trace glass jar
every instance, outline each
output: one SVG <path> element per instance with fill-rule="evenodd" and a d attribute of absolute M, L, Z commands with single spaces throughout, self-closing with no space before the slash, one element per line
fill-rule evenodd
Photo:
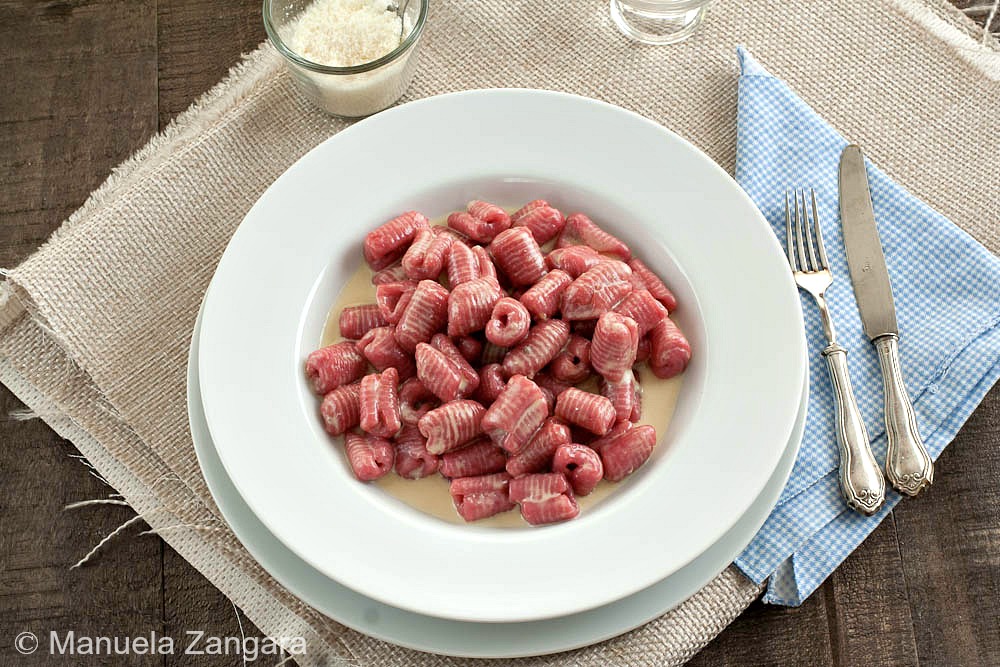
<path fill-rule="evenodd" d="M 263 0 L 263 17 L 265 28 L 270 41 L 282 56 L 300 91 L 320 108 L 335 116 L 351 119 L 365 117 L 389 107 L 403 95 L 411 80 L 417 64 L 419 42 L 427 17 L 429 0 L 400 0 L 389 5 L 400 17 L 405 35 L 398 46 L 388 53 L 370 62 L 344 67 L 325 65 L 314 62 L 295 52 L 291 45 L 295 27 L 304 10 L 312 4 L 312 0 Z"/>

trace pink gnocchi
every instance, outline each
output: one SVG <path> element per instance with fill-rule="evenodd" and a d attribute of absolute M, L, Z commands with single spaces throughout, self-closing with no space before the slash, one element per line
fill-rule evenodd
<path fill-rule="evenodd" d="M 505 372 L 512 376 L 518 374 L 531 377 L 552 361 L 569 339 L 569 325 L 563 320 L 547 319 L 538 323 L 529 330 L 528 334 L 522 342 L 505 355 L 502 363 Z"/>
<path fill-rule="evenodd" d="M 376 289 L 376 303 L 382 319 L 388 324 L 394 325 L 399 322 L 417 286 L 416 281 L 401 280 L 397 281 L 378 283 Z M 347 337 L 342 330 L 341 334 Z"/>
<path fill-rule="evenodd" d="M 341 386 L 328 392 L 324 397 L 320 407 L 320 412 L 325 430 L 331 435 L 341 435 L 360 424 L 360 383 Z"/>
<path fill-rule="evenodd" d="M 505 471 L 507 459 L 505 453 L 488 438 L 483 437 L 460 449 L 445 453 L 441 458 L 440 473 L 447 478 L 471 477 Z"/>
<path fill-rule="evenodd" d="M 415 425 L 405 424 L 394 440 L 396 453 L 395 460 L 395 471 L 398 476 L 408 479 L 420 479 L 432 475 L 438 471 L 440 463 L 440 458 L 426 450 L 426 440 Z"/>
<path fill-rule="evenodd" d="M 496 362 L 482 366 L 479 371 L 480 383 L 475 398 L 485 406 L 490 406 L 499 396 L 506 386 L 506 379 L 504 375 L 502 366 Z"/>
<path fill-rule="evenodd" d="M 518 300 L 509 297 L 505 297 L 497 301 L 493 309 L 491 318 L 485 326 L 485 333 L 487 340 L 500 347 L 511 347 L 519 343 L 527 336 L 531 321 L 531 316 L 525 306 Z"/>
<path fill-rule="evenodd" d="M 509 488 L 511 477 L 508 473 L 501 472 L 488 475 L 477 476 L 454 479 L 450 484 L 450 493 L 457 511 L 466 521 L 473 521 L 489 517 L 499 513 L 511 510 L 517 505 L 510 497 Z"/>
<path fill-rule="evenodd" d="M 426 413 L 440 405 L 440 401 L 434 393 L 430 390 L 417 378 L 410 378 L 403 382 L 399 391 L 400 411 L 402 423 L 415 426 Z"/>
<path fill-rule="evenodd" d="M 540 248 L 529 230 L 523 227 L 515 227 L 499 234 L 490 245 L 490 249 L 497 267 L 509 278 L 513 285 L 517 286 L 534 285 L 545 273 L 545 260 Z"/>
<path fill-rule="evenodd" d="M 511 454 L 516 454 L 521 451 L 548 415 L 549 408 L 541 389 L 533 382 L 522 375 L 514 375 L 484 415 L 482 421 L 482 429 L 492 438 L 495 443 Z"/>
<path fill-rule="evenodd" d="M 643 336 L 647 333 L 669 314 L 663 303 L 654 297 L 648 289 L 640 289 L 630 292 L 614 309 L 615 313 L 631 318 L 636 324 L 639 336 Z"/>
<path fill-rule="evenodd" d="M 574 279 L 578 277 L 601 262 L 604 258 L 595 250 L 587 246 L 570 246 L 563 248 L 558 248 L 550 252 L 546 259 L 547 266 L 554 270 L 558 269 L 563 271 Z"/>
<path fill-rule="evenodd" d="M 538 430 L 525 448 L 520 452 L 509 457 L 506 462 L 506 471 L 514 477 L 519 477 L 528 473 L 538 472 L 548 468 L 556 451 L 560 446 L 571 442 L 570 430 L 566 424 L 557 418 L 549 417 Z"/>
<path fill-rule="evenodd" d="M 599 382 L 599 390 L 602 396 L 609 399 L 614 407 L 616 422 L 626 421 L 637 422 L 641 416 L 641 407 L 638 383 L 635 377 L 634 371 L 630 368 L 619 381 L 610 381 L 602 377 Z"/>
<path fill-rule="evenodd" d="M 671 312 L 677 309 L 677 302 L 676 298 L 671 291 L 656 274 L 650 268 L 637 258 L 632 258 L 628 263 L 634 274 L 645 288 L 650 292 L 652 296 L 658 300 Z"/>
<path fill-rule="evenodd" d="M 632 318 L 613 312 L 606 312 L 599 317 L 595 330 L 590 350 L 590 360 L 594 369 L 607 380 L 618 383 L 626 373 L 630 372 L 636 358 L 639 335 L 638 325 Z"/>
<path fill-rule="evenodd" d="M 468 203 L 466 212 L 455 212 L 448 216 L 447 222 L 449 227 L 478 243 L 489 243 L 499 234 L 510 227 L 510 216 L 501 207 L 482 201 L 475 200 Z"/>
<path fill-rule="evenodd" d="M 520 209 L 511 216 L 512 223 L 514 227 L 522 226 L 528 229 L 537 243 L 543 245 L 557 236 L 563 229 L 566 222 L 561 212 L 543 200 L 534 200 Z"/>
<path fill-rule="evenodd" d="M 615 422 L 616 414 L 615 406 L 608 398 L 572 387 L 560 394 L 555 405 L 555 415 L 571 423 L 581 427 L 599 436 L 607 434 Z"/>
<path fill-rule="evenodd" d="M 355 344 L 351 342 L 345 342 L 328 346 L 315 351 L 309 355 L 306 361 L 306 374 L 315 392 L 322 395 L 342 385 L 351 383 L 361 378 L 365 371 L 365 360 Z"/>
<path fill-rule="evenodd" d="M 443 402 L 451 401 L 471 393 L 467 379 L 463 377 L 455 363 L 438 350 L 426 343 L 419 343 L 415 352 L 417 371 L 417 377 L 425 387 Z"/>
<path fill-rule="evenodd" d="M 620 481 L 643 465 L 649 458 L 656 444 L 656 433 L 652 426 L 642 425 L 628 430 L 601 447 L 599 452 L 604 469 L 604 478 L 613 482 Z"/>
<path fill-rule="evenodd" d="M 462 379 L 463 385 L 462 391 L 466 394 L 472 393 L 478 388 L 479 380 L 478 372 L 472 366 L 463 353 L 449 337 L 444 334 L 438 333 L 431 338 L 430 345 L 441 353 L 452 363 Z"/>
<path fill-rule="evenodd" d="M 395 368 L 390 367 L 380 374 L 370 374 L 362 378 L 359 393 L 359 425 L 366 433 L 386 438 L 394 437 L 402 425 L 400 413 L 398 392 L 399 374 Z"/>
<path fill-rule="evenodd" d="M 363 250 L 365 259 L 373 270 L 378 271 L 391 265 L 401 258 L 419 231 L 428 229 L 429 225 L 426 217 L 415 211 L 409 211 L 376 228 L 366 236 Z"/>
<path fill-rule="evenodd" d="M 581 320 L 596 319 L 610 310 L 629 294 L 633 288 L 630 280 L 631 270 L 625 263 L 617 261 L 601 261 L 574 280 L 561 295 L 560 307 L 563 318 L 570 320 Z"/>
<path fill-rule="evenodd" d="M 447 234 L 436 234 L 429 228 L 418 231 L 413 241 L 402 258 L 402 266 L 407 277 L 413 280 L 436 279 L 445 267 L 454 237 Z"/>
<path fill-rule="evenodd" d="M 510 481 L 510 499 L 520 506 L 522 515 L 527 522 L 533 525 L 545 524 L 563 521 L 573 518 L 580 513 L 572 488 L 564 475 L 560 473 L 537 473 L 524 475 Z"/>
<path fill-rule="evenodd" d="M 560 269 L 553 269 L 547 273 L 537 282 L 533 285 L 520 297 L 520 301 L 534 318 L 540 320 L 552 317 L 558 312 L 561 294 L 573 280 L 570 274 Z"/>
<path fill-rule="evenodd" d="M 656 376 L 663 379 L 673 377 L 684 371 L 691 357 L 691 347 L 684 335 L 672 320 L 665 318 L 650 332 L 650 366 Z"/>
<path fill-rule="evenodd" d="M 448 336 L 463 336 L 483 329 L 491 317 L 494 306 L 503 296 L 501 288 L 495 280 L 489 277 L 483 277 L 460 284 L 453 289 L 447 299 L 446 325 Z"/>
<path fill-rule="evenodd" d="M 383 371 L 389 368 L 395 368 L 398 372 L 401 379 L 408 379 L 416 373 L 416 367 L 413 357 L 399 346 L 394 333 L 396 327 L 388 326 L 373 329 L 366 333 L 357 343 L 358 349 L 368 362 L 378 371 Z"/>
<path fill-rule="evenodd" d="M 388 321 L 384 318 L 378 304 L 365 304 L 346 308 L 341 313 L 338 323 L 341 334 L 345 338 L 358 340 L 372 329 L 388 325 Z"/>
<path fill-rule="evenodd" d="M 468 400 L 456 400 L 445 404 L 428 412 L 418 422 L 418 428 L 427 440 L 427 448 L 431 453 L 440 454 L 456 449 L 466 444 L 482 432 L 482 420 L 486 409 L 476 401 Z"/>
<path fill-rule="evenodd" d="M 636 367 L 644 362 L 659 379 L 682 373 L 691 359 L 691 345 L 670 315 L 679 305 L 666 283 L 624 243 L 582 212 L 568 216 L 541 198 L 510 213 L 494 203 L 477 199 L 447 217 L 447 227 L 432 225 L 424 214 L 410 210 L 373 229 L 363 240 L 363 257 L 372 271 L 372 296 L 367 303 L 345 304 L 337 322 L 343 339 L 312 352 L 305 361 L 306 380 L 321 400 L 318 411 L 325 432 L 342 440 L 347 463 L 357 480 L 374 481 L 391 472 L 410 481 L 437 475 L 446 477 L 456 512 L 466 521 L 476 521 L 518 508 L 527 524 L 542 525 L 573 519 L 581 512 L 577 498 L 591 494 L 598 484 L 619 482 L 648 462 L 657 442 L 653 426 L 636 424 L 642 413 Z"/>
<path fill-rule="evenodd" d="M 602 229 L 587 216 L 581 213 L 575 213 L 567 218 L 562 232 L 556 246 L 560 248 L 576 245 L 586 245 L 600 253 L 615 256 L 624 261 L 631 259 L 631 252 L 627 245 L 606 231 Z"/>
<path fill-rule="evenodd" d="M 570 443 L 560 445 L 554 453 L 552 467 L 553 472 L 563 474 L 573 488 L 574 493 L 578 496 L 584 496 L 590 494 L 604 476 L 603 465 L 599 455 L 592 449 L 584 445 Z"/>
<path fill-rule="evenodd" d="M 479 262 L 476 255 L 469 247 L 459 243 L 450 248 L 446 267 L 449 286 L 453 289 L 458 285 L 480 277 Z"/>
<path fill-rule="evenodd" d="M 549 364 L 549 374 L 557 381 L 563 382 L 569 385 L 576 385 L 586 380 L 592 375 L 591 358 L 591 341 L 584 337 L 576 334 L 571 334 L 564 350 L 557 355 Z"/>
<path fill-rule="evenodd" d="M 353 433 L 347 433 L 345 437 L 345 449 L 349 463 L 356 477 L 362 481 L 371 481 L 379 478 L 388 473 L 393 467 L 395 456 L 395 450 L 390 442 L 384 438 L 372 434 L 360 435 Z"/>
<path fill-rule="evenodd" d="M 446 324 L 448 312 L 449 291 L 433 280 L 421 280 L 415 288 L 398 321 L 394 334 L 396 340 L 403 349 L 412 353 L 419 342 L 426 342 Z"/>

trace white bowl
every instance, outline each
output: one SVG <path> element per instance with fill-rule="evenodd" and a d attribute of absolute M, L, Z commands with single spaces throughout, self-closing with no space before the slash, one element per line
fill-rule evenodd
<path fill-rule="evenodd" d="M 665 578 L 711 547 L 741 517 L 769 480 L 791 435 L 799 403 L 805 348 L 799 301 L 780 248 L 767 223 L 736 183 L 703 153 L 659 125 L 616 107 L 566 94 L 523 90 L 490 90 L 452 94 L 411 103 L 376 116 L 343 131 L 306 155 L 273 184 L 247 215 L 222 258 L 207 298 L 201 335 L 200 378 L 207 419 L 222 462 L 243 498 L 273 534 L 315 569 L 370 598 L 417 613 L 460 620 L 490 622 L 530 621 L 576 613 L 620 599 Z M 561 208 L 584 211 L 621 238 L 668 281 L 682 305 L 674 315 L 695 350 L 672 422 L 649 462 L 605 502 L 571 522 L 537 529 L 505 530 L 446 524 L 354 479 L 340 448 L 323 432 L 301 367 L 306 354 L 317 346 L 325 315 L 348 276 L 360 265 L 360 243 L 368 229 L 411 207 L 436 217 L 479 197 L 513 205 L 539 196 Z"/>

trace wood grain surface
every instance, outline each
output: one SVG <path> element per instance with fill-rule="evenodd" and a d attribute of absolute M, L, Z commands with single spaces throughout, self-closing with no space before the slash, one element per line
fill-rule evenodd
<path fill-rule="evenodd" d="M 108 173 L 225 74 L 229 67 L 264 38 L 258 0 L 0 0 L 0 266 L 13 266 L 33 251 L 106 177 Z M 859 549 L 800 608 L 786 609 L 756 603 L 689 663 L 698 666 L 795 665 L 1000 666 L 1000 389 L 994 388 L 938 462 L 936 483 L 928 494 L 902 503 Z M 13 650 L 14 637 L 21 631 L 75 630 L 79 635 L 147 636 L 152 632 L 185 642 L 188 629 L 224 636 L 261 635 L 222 594 L 157 537 L 140 534 L 146 525 L 131 526 L 91 564 L 71 571 L 69 567 L 133 513 L 126 507 L 102 506 L 63 512 L 64 504 L 111 494 L 77 457 L 76 449 L 37 420 L 20 421 L 11 415 L 24 406 L 0 386 L 0 667 L 49 664 L 201 666 L 243 664 L 237 656 L 185 655 L 56 660 L 43 651 L 27 658 Z M 974 8 L 989 3 L 954 0 L 982 24 L 988 13 Z"/>

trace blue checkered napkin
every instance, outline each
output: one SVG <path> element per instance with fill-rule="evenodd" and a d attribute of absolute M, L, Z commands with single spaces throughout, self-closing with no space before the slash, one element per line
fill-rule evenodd
<path fill-rule="evenodd" d="M 933 458 L 938 456 L 1000 375 L 1000 259 L 869 163 L 868 173 L 874 209 L 892 283 L 900 332 L 900 351 L 905 382 L 914 405 L 921 434 Z M 768 73 L 742 48 L 738 49 L 740 64 L 736 178 L 773 226 L 780 240 L 784 238 L 784 192 L 793 187 L 816 187 L 823 236 L 836 281 L 827 293 L 839 343 L 848 349 L 848 362 L 856 393 L 877 460 L 884 462 L 886 450 L 881 381 L 876 353 L 863 332 L 847 268 L 838 211 L 838 167 L 841 150 L 849 143 L 778 79 Z M 765 602 L 798 606 L 847 557 L 901 499 L 890 489 L 885 508 L 869 519 L 846 509 L 838 488 L 833 394 L 821 351 L 826 344 L 815 302 L 806 293 L 801 294 L 809 353 L 810 394 L 804 439 L 790 479 L 776 507 L 757 536 L 735 562 L 745 574 L 758 583 L 770 577 Z"/>

